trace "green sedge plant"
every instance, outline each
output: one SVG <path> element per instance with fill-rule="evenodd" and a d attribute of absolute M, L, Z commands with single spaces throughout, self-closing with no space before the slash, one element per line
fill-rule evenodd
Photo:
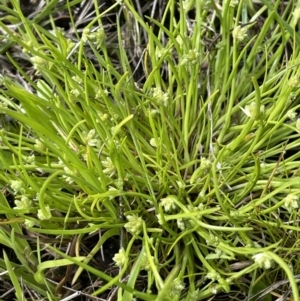
<path fill-rule="evenodd" d="M 62 29 L 56 27 L 51 11 L 58 1 L 50 1 L 47 7 L 32 19 L 24 17 L 18 4 L 14 2 L 10 18 L 0 21 L 0 29 L 5 33 L 7 58 L 26 85 L 7 75 L 2 76 L 0 95 L 0 114 L 15 122 L 14 127 L 3 122 L 0 134 L 0 181 L 2 191 L 0 195 L 0 240 L 7 250 L 13 250 L 16 261 L 11 260 L 5 250 L 0 261 L 0 272 L 15 286 L 15 298 L 26 301 L 22 286 L 48 300 L 59 300 L 74 291 L 100 300 L 108 291 L 118 301 L 145 300 L 208 300 L 213 296 L 243 296 L 251 300 L 278 281 L 289 279 L 281 293 L 291 289 L 292 300 L 299 300 L 298 278 L 299 270 L 299 204 L 300 186 L 299 163 L 300 121 L 298 117 L 299 101 L 299 37 L 295 30 L 300 16 L 298 6 L 287 3 L 282 14 L 278 13 L 280 2 L 262 1 L 258 8 L 250 1 L 168 1 L 159 21 L 150 15 L 142 16 L 130 0 L 118 1 L 105 11 L 94 2 L 95 17 L 71 40 Z M 119 270 L 113 274 L 92 265 L 105 243 L 113 238 L 118 241 L 119 251 L 112 255 L 113 265 Z M 111 50 L 103 17 L 119 8 L 123 18 L 117 19 L 115 41 L 118 46 Z M 7 50 L 14 45 L 19 47 L 34 72 L 32 76 Z M 84 273 L 88 273 L 92 288 L 73 289 Z M 49 271 L 55 271 L 59 268 L 65 271 L 61 281 L 52 281 Z M 84 243 L 96 235 L 98 239 L 92 248 L 84 252 Z M 130 30 L 126 41 L 121 19 Z M 11 31 L 8 22 L 22 22 Z M 134 50 L 132 59 L 127 46 L 131 43 Z M 271 300 L 271 289 L 264 300 Z M 75 2 L 69 2 L 70 13 Z M 52 30 L 45 29 L 46 24 L 52 26 Z M 35 239 L 26 239 L 28 233 Z M 146 37 L 145 46 L 140 43 Z"/>

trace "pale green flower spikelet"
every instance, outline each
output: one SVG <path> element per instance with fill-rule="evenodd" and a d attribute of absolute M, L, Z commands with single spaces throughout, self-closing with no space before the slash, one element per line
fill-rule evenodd
<path fill-rule="evenodd" d="M 215 270 L 211 270 L 206 276 L 206 278 L 211 280 L 214 281 L 218 281 L 216 280 L 220 279 L 220 277 L 219 272 L 218 274 Z"/>
<path fill-rule="evenodd" d="M 126 217 L 128 221 L 124 226 L 128 232 L 129 230 L 129 232 L 134 235 L 138 235 L 142 229 L 143 225 L 143 221 L 142 218 L 135 215 L 128 215 Z"/>
<path fill-rule="evenodd" d="M 172 284 L 171 290 L 170 292 L 170 296 L 172 297 L 176 297 L 180 296 L 180 295 L 182 291 L 183 289 L 184 291 L 185 285 L 179 278 L 175 278 Z"/>
<path fill-rule="evenodd" d="M 31 210 L 32 206 L 32 202 L 27 196 L 23 195 L 21 196 L 21 200 L 15 200 L 15 205 L 17 206 L 13 208 L 15 209 L 19 209 L 26 210 L 28 213 Z"/>
<path fill-rule="evenodd" d="M 102 165 L 106 168 L 103 171 L 103 173 L 109 175 L 109 177 L 112 177 L 114 174 L 116 170 L 116 169 L 110 157 L 106 157 L 106 160 L 101 161 Z"/>
<path fill-rule="evenodd" d="M 266 162 L 262 161 L 260 162 L 260 166 L 262 169 L 266 169 L 268 166 L 268 164 Z"/>
<path fill-rule="evenodd" d="M 228 278 L 227 277 L 225 281 L 229 284 L 231 284 L 235 281 L 232 279 Z"/>
<path fill-rule="evenodd" d="M 190 221 L 191 220 L 180 218 L 178 219 L 177 220 L 177 225 L 178 229 L 182 230 L 180 231 L 186 231 L 184 230 L 191 229 L 193 227 Z"/>
<path fill-rule="evenodd" d="M 263 247 L 256 241 L 254 241 L 251 243 L 246 244 L 246 246 L 244 247 L 249 248 L 247 247 L 251 248 L 255 248 L 259 249 Z"/>
<path fill-rule="evenodd" d="M 32 64 L 33 62 L 33 66 L 35 70 L 39 70 L 43 68 L 46 68 L 48 65 L 48 61 L 43 58 L 42 58 L 38 56 L 34 56 L 31 59 Z"/>
<path fill-rule="evenodd" d="M 156 148 L 157 148 L 160 142 L 160 140 L 158 137 L 158 142 L 156 142 L 155 138 L 151 138 L 149 142 L 151 146 L 152 146 Z"/>
<path fill-rule="evenodd" d="M 102 100 L 103 96 L 103 93 L 101 89 L 96 89 L 95 92 L 95 99 L 98 100 Z"/>
<path fill-rule="evenodd" d="M 164 209 L 165 212 L 169 212 L 175 209 L 176 209 L 176 201 L 178 201 L 178 198 L 177 197 L 173 195 L 170 195 L 165 198 L 163 198 L 161 199 L 161 203 L 164 208 Z"/>
<path fill-rule="evenodd" d="M 300 133 L 300 118 L 298 118 L 296 122 L 296 128 L 299 133 Z"/>
<path fill-rule="evenodd" d="M 119 250 L 119 252 L 114 255 L 113 260 L 118 267 L 123 267 L 126 262 L 127 259 L 125 249 L 123 248 Z"/>
<path fill-rule="evenodd" d="M 182 218 L 178 218 L 180 219 L 177 219 L 177 225 L 180 230 L 183 231 L 186 229 L 184 221 Z"/>
<path fill-rule="evenodd" d="M 200 213 L 195 217 L 200 220 L 202 218 L 202 214 L 201 213 L 204 209 L 205 208 L 204 204 L 201 203 L 196 207 L 192 205 L 188 205 L 187 207 L 190 212 L 196 212 Z"/>
<path fill-rule="evenodd" d="M 38 210 L 37 217 L 41 220 L 48 220 L 52 217 L 50 209 L 51 208 L 48 205 L 45 207 L 46 211 L 45 215 L 41 209 Z"/>
<path fill-rule="evenodd" d="M 197 210 L 201 211 L 205 209 L 205 205 L 202 203 L 201 203 L 196 207 L 197 209 Z"/>
<path fill-rule="evenodd" d="M 191 10 L 195 7 L 195 0 L 184 0 L 182 6 L 183 4 L 183 9 L 185 12 L 189 12 Z"/>
<path fill-rule="evenodd" d="M 109 186 L 109 187 L 108 191 L 112 192 L 117 192 L 118 190 L 118 189 L 112 186 Z M 111 200 L 115 198 L 115 197 L 114 193 L 111 194 L 113 195 L 109 195 L 109 199 Z"/>
<path fill-rule="evenodd" d="M 225 40 L 221 40 L 223 41 L 219 41 L 216 45 L 216 49 L 221 50 L 223 50 L 225 48 L 226 44 Z"/>
<path fill-rule="evenodd" d="M 88 36 L 89 40 L 93 42 L 94 45 L 98 48 L 99 48 L 105 39 L 106 37 L 105 32 L 102 26 L 101 28 L 97 30 L 98 31 L 92 33 Z"/>
<path fill-rule="evenodd" d="M 110 129 L 112 135 L 114 136 L 116 132 L 117 128 L 117 126 L 113 127 L 111 127 L 111 131 Z M 112 119 L 112 121 L 113 121 L 113 120 Z"/>
<path fill-rule="evenodd" d="M 247 32 L 248 28 L 246 27 L 242 27 L 239 25 L 237 26 L 233 29 L 232 34 L 233 38 L 238 41 L 241 42 L 247 37 Z"/>
<path fill-rule="evenodd" d="M 35 156 L 33 153 L 32 155 L 25 157 L 25 161 L 27 164 L 34 165 L 35 163 Z"/>
<path fill-rule="evenodd" d="M 100 47 L 103 41 L 104 41 L 106 36 L 103 27 L 102 27 L 95 32 L 90 32 L 92 31 L 88 28 L 85 28 L 83 31 L 82 36 L 82 40 L 84 43 L 88 41 L 91 41 L 95 46 Z"/>
<path fill-rule="evenodd" d="M 8 108 L 8 104 L 4 102 L 0 102 L 0 109 Z M 0 84 L 3 84 L 3 82 L 2 82 L 4 79 L 3 75 L 1 73 L 0 75 Z M 5 133 L 5 131 L 2 127 L 1 132 Z"/>
<path fill-rule="evenodd" d="M 188 300 L 193 301 L 197 301 L 198 299 L 199 289 L 196 290 L 190 294 L 190 299 Z"/>
<path fill-rule="evenodd" d="M 300 83 L 299 76 L 295 75 L 294 76 L 290 78 L 287 84 L 290 87 L 294 88 L 298 88 L 300 87 Z"/>
<path fill-rule="evenodd" d="M 182 36 L 179 34 L 178 34 L 176 38 L 177 43 L 181 46 L 184 44 L 184 40 Z"/>
<path fill-rule="evenodd" d="M 71 89 L 70 92 L 70 94 L 75 95 L 73 96 L 78 97 L 80 95 L 80 91 L 76 88 L 75 89 Z"/>
<path fill-rule="evenodd" d="M 77 83 L 80 85 L 84 84 L 83 83 L 83 79 L 77 75 L 76 76 L 72 76 L 72 79 Z"/>
<path fill-rule="evenodd" d="M 88 41 L 88 37 L 90 33 L 90 28 L 86 27 L 85 27 L 82 32 L 82 37 L 81 39 L 84 43 Z"/>
<path fill-rule="evenodd" d="M 147 255 L 145 251 L 142 256 L 141 265 L 141 270 L 151 271 L 150 270 L 151 268 L 149 260 Z M 153 259 L 154 259 L 152 255 L 151 257 Z"/>
<path fill-rule="evenodd" d="M 159 224 L 162 225 L 163 225 L 163 220 L 160 214 L 157 214 L 156 216 Z"/>
<path fill-rule="evenodd" d="M 159 110 L 154 109 L 151 109 L 147 111 L 150 112 L 151 115 L 154 116 L 158 114 L 159 114 Z M 148 114 L 147 116 L 149 116 Z"/>
<path fill-rule="evenodd" d="M 58 159 L 58 163 L 59 165 L 64 166 L 64 162 L 59 158 Z"/>
<path fill-rule="evenodd" d="M 286 117 L 292 120 L 294 120 L 296 118 L 297 114 L 297 113 L 292 110 L 289 110 L 286 115 Z"/>
<path fill-rule="evenodd" d="M 164 93 L 160 88 L 152 88 L 150 91 L 152 96 L 157 102 L 158 103 L 165 106 L 168 106 L 169 97 L 168 93 Z"/>
<path fill-rule="evenodd" d="M 108 118 L 108 114 L 100 112 L 99 111 L 98 115 L 101 121 L 103 121 L 103 122 L 107 120 Z M 99 123 L 98 119 L 97 122 Z"/>
<path fill-rule="evenodd" d="M 261 244 L 257 243 L 259 242 L 253 241 L 252 243 L 246 244 L 246 246 L 244 247 L 249 248 L 247 247 L 251 248 L 254 247 L 252 248 L 257 248 L 258 249 L 262 248 Z"/>
<path fill-rule="evenodd" d="M 148 199 L 147 198 L 146 202 L 151 205 L 154 205 L 154 202 L 152 200 Z"/>
<path fill-rule="evenodd" d="M 211 167 L 212 163 L 210 160 L 204 157 L 201 157 L 201 161 L 200 166 L 207 169 Z"/>
<path fill-rule="evenodd" d="M 225 257 L 227 254 L 225 252 L 218 248 L 215 248 L 215 254 L 219 256 L 217 257 L 220 257 L 224 255 Z"/>
<path fill-rule="evenodd" d="M 219 243 L 219 239 L 218 237 L 211 234 L 210 235 L 208 239 L 206 239 L 206 242 L 207 246 L 214 246 L 216 247 Z"/>
<path fill-rule="evenodd" d="M 239 0 L 230 0 L 230 5 L 229 3 L 230 7 L 234 8 L 239 4 Z"/>
<path fill-rule="evenodd" d="M 109 120 L 114 121 L 121 119 L 119 118 L 121 117 L 117 114 L 112 114 L 111 119 Z"/>
<path fill-rule="evenodd" d="M 218 293 L 218 289 L 217 289 L 216 285 L 212 285 L 211 288 L 212 293 L 216 295 Z"/>
<path fill-rule="evenodd" d="M 75 43 L 70 39 L 65 40 L 67 41 L 67 54 L 70 54 L 73 50 L 75 46 Z"/>
<path fill-rule="evenodd" d="M 84 133 L 85 139 L 86 144 L 90 146 L 95 146 L 99 147 L 100 145 L 100 139 L 99 141 L 98 136 L 95 129 L 93 129 L 89 131 L 87 135 L 85 134 L 87 133 Z"/>
<path fill-rule="evenodd" d="M 199 199 L 203 201 L 205 200 L 205 197 L 206 195 L 204 191 L 200 191 L 198 195 Z"/>
<path fill-rule="evenodd" d="M 121 143 L 120 145 L 120 140 L 114 139 L 107 139 L 107 145 L 108 149 L 112 147 L 116 149 L 117 150 L 119 150 Z"/>
<path fill-rule="evenodd" d="M 42 151 L 46 150 L 45 149 L 45 147 L 43 143 L 43 142 L 37 139 L 35 139 L 35 143 L 34 146 L 37 150 Z"/>
<path fill-rule="evenodd" d="M 270 269 L 272 265 L 272 258 L 267 255 L 268 254 L 263 253 L 259 253 L 252 256 L 253 261 L 254 259 L 255 263 L 257 263 L 260 268 L 266 269 Z"/>
<path fill-rule="evenodd" d="M 33 46 L 33 42 L 32 41 L 28 41 L 27 43 L 26 41 L 26 45 L 30 48 L 34 47 Z M 31 52 L 26 49 L 26 48 L 22 48 L 22 52 L 25 53 L 29 53 Z"/>
<path fill-rule="evenodd" d="M 204 0 L 203 3 L 203 11 L 208 11 L 211 7 L 211 0 Z"/>
<path fill-rule="evenodd" d="M 12 190 L 13 190 L 15 194 L 21 192 L 19 193 L 23 194 L 25 193 L 24 184 L 21 180 L 11 180 L 10 182 L 10 186 Z"/>
<path fill-rule="evenodd" d="M 297 24 L 299 19 L 300 19 L 300 7 L 296 8 L 292 14 L 293 16 L 293 24 L 295 25 Z"/>
<path fill-rule="evenodd" d="M 188 205 L 187 206 L 188 210 L 191 212 L 196 212 L 197 211 L 197 207 L 193 206 L 195 205 L 190 204 Z"/>
<path fill-rule="evenodd" d="M 295 195 L 291 194 L 289 194 L 284 198 L 285 204 L 284 202 L 284 206 L 290 213 L 294 211 L 294 210 L 299 208 L 299 197 Z"/>
<path fill-rule="evenodd" d="M 176 181 L 176 182 L 178 186 L 178 188 L 183 189 L 185 189 L 186 185 L 183 181 Z"/>
<path fill-rule="evenodd" d="M 166 56 L 170 54 L 170 50 L 165 48 L 160 49 L 156 50 L 156 54 L 158 58 L 162 58 L 160 57 Z"/>
<path fill-rule="evenodd" d="M 70 184 L 74 183 L 74 180 L 72 176 L 77 176 L 78 172 L 75 170 L 73 170 L 66 166 L 63 167 L 63 168 L 67 175 L 64 175 L 61 177 L 65 178 L 66 182 Z"/>
<path fill-rule="evenodd" d="M 295 92 L 291 92 L 288 97 L 287 102 L 288 103 L 290 104 L 294 102 L 297 98 L 297 94 Z"/>
<path fill-rule="evenodd" d="M 115 182 L 115 184 L 118 189 L 119 190 L 123 190 L 125 178 L 124 180 L 120 178 L 118 178 Z"/>
<path fill-rule="evenodd" d="M 188 54 L 184 55 L 181 62 L 180 61 L 180 65 L 194 65 L 198 63 L 200 54 L 196 49 L 192 49 L 190 50 L 189 50 Z"/>
<path fill-rule="evenodd" d="M 240 107 L 243 112 L 249 117 L 252 119 L 256 120 L 260 117 L 258 116 L 256 116 L 256 104 L 257 103 L 253 102 L 249 105 L 246 105 L 245 108 L 242 108 Z M 260 110 L 260 114 L 263 114 L 265 110 L 265 109 L 264 105 L 261 105 Z"/>
<path fill-rule="evenodd" d="M 247 116 L 251 118 L 255 115 L 256 109 L 256 104 L 257 103 L 253 102 L 249 105 L 246 105 L 245 108 L 241 108 L 241 109 Z"/>
<path fill-rule="evenodd" d="M 34 226 L 35 224 L 35 222 L 27 219 L 25 219 L 24 224 L 26 228 L 30 228 Z"/>

